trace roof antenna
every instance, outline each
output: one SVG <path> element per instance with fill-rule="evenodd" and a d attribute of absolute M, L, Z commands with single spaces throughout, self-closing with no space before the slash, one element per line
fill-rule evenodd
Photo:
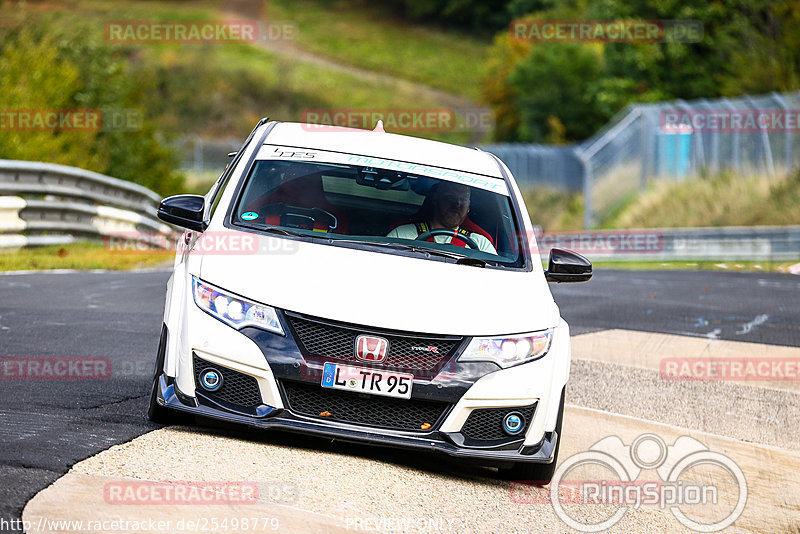
<path fill-rule="evenodd" d="M 373 128 L 373 132 L 376 132 L 385 133 L 385 132 L 382 120 L 378 120 L 376 125 L 374 129 Z"/>

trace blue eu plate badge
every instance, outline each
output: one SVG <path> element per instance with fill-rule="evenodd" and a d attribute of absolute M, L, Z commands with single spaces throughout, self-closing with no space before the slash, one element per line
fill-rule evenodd
<path fill-rule="evenodd" d="M 332 363 L 324 363 L 322 385 L 324 387 L 333 387 L 336 369 L 336 364 Z"/>

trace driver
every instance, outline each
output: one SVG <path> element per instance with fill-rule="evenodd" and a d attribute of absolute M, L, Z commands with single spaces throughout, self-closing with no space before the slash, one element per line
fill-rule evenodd
<path fill-rule="evenodd" d="M 423 233 L 431 230 L 442 229 L 448 229 L 471 238 L 478 246 L 479 250 L 496 255 L 497 253 L 487 233 L 467 218 L 470 207 L 470 187 L 453 182 L 440 182 L 432 188 L 431 197 L 433 210 L 430 216 L 419 222 L 401 225 L 388 232 L 387 237 L 413 240 Z M 466 243 L 452 236 L 444 235 L 438 235 L 427 239 L 437 243 L 450 244 L 466 247 Z"/>

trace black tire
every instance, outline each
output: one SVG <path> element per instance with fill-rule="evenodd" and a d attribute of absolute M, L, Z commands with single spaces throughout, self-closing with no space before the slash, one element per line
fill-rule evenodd
<path fill-rule="evenodd" d="M 558 436 L 552 462 L 548 464 L 536 463 L 515 463 L 512 467 L 501 469 L 500 474 L 504 479 L 524 482 L 528 482 L 537 486 L 544 486 L 550 483 L 556 468 L 560 446 L 562 439 L 562 427 L 565 399 L 565 389 L 562 389 L 560 401 L 559 412 L 555 430 Z"/>
<path fill-rule="evenodd" d="M 163 324 L 153 376 L 150 398 L 147 413 L 147 418 L 154 423 L 166 425 L 173 423 L 176 419 L 175 412 L 158 404 L 157 400 L 160 376 L 163 372 L 166 348 L 167 336 L 167 332 L 166 325 Z"/>

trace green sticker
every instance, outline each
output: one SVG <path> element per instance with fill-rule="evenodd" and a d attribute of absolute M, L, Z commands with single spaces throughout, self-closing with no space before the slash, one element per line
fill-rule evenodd
<path fill-rule="evenodd" d="M 247 212 L 242 214 L 241 215 L 241 219 L 246 220 L 253 220 L 258 218 L 259 216 L 257 213 L 253 212 Z"/>

